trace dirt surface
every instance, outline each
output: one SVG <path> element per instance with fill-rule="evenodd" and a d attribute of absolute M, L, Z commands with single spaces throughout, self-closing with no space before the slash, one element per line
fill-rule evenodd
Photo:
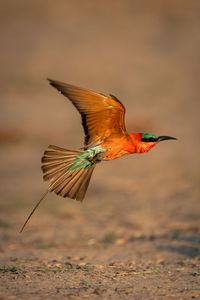
<path fill-rule="evenodd" d="M 200 208 L 199 195 L 200 163 L 199 159 L 200 63 L 200 6 L 199 1 L 61 1 L 19 1 L 1 1 L 0 16 L 0 66 L 0 99 L 1 103 L 0 138 L 1 169 L 0 176 L 0 299 L 188 299 L 200 299 Z M 50 194 L 33 217 L 23 233 L 19 234 L 20 227 L 36 202 L 47 187 L 42 181 L 40 158 L 49 144 L 74 149 L 82 146 L 83 134 L 79 115 L 69 102 L 47 84 L 45 77 L 50 77 L 107 94 L 115 94 L 126 107 L 126 126 L 129 132 L 147 132 L 178 137 L 178 141 L 168 141 L 161 143 L 147 154 L 127 156 L 114 161 L 99 164 L 93 175 L 85 201 L 81 203 Z"/>

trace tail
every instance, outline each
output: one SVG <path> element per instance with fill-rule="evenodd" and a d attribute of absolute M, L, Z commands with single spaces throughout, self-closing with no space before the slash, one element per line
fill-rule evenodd
<path fill-rule="evenodd" d="M 42 170 L 44 174 L 43 177 L 45 181 L 49 181 L 50 184 L 47 190 L 42 196 L 25 222 L 20 232 L 22 232 L 27 223 L 39 205 L 48 193 L 49 192 L 54 192 L 58 195 L 64 197 L 68 197 L 79 201 L 83 201 L 95 166 L 101 159 L 98 154 L 92 152 L 77 150 L 78 151 L 68 150 L 50 145 L 46 151 L 45 150 L 44 155 L 42 158 Z"/>
<path fill-rule="evenodd" d="M 81 201 L 83 200 L 87 190 L 91 176 L 93 172 L 95 165 L 93 161 L 89 160 L 89 156 L 88 152 L 79 150 L 77 151 L 66 150 L 62 148 L 55 146 L 49 146 L 47 152 L 46 150 L 42 159 L 42 168 L 44 175 L 43 177 L 45 181 L 50 181 L 49 192 L 54 192 L 58 195 L 63 197 L 67 197 Z"/>

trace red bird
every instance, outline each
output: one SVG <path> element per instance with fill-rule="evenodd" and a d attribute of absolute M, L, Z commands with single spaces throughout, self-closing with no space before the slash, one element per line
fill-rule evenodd
<path fill-rule="evenodd" d="M 127 133 L 124 122 L 125 108 L 121 102 L 113 95 L 108 96 L 58 81 L 48 79 L 51 85 L 54 87 L 70 100 L 80 113 L 82 118 L 82 123 L 85 134 L 85 141 L 83 150 L 68 150 L 55 146 L 50 145 L 42 158 L 42 165 L 43 177 L 45 181 L 49 181 L 49 186 L 47 190 L 36 205 L 24 224 L 20 232 L 22 232 L 28 221 L 45 196 L 50 192 L 54 192 L 58 195 L 75 199 L 79 201 L 83 201 L 87 190 L 90 179 L 96 165 L 102 161 L 107 160 L 112 160 L 120 157 L 126 154 L 141 153 L 147 152 L 159 142 L 164 140 L 177 139 L 173 137 L 167 136 L 157 136 L 153 134 L 145 133 Z"/>

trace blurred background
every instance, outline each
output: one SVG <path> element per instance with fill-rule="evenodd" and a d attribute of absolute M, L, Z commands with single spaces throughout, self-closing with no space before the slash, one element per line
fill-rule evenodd
<path fill-rule="evenodd" d="M 116 95 L 126 107 L 126 127 L 129 132 L 149 132 L 158 135 L 170 135 L 178 138 L 178 141 L 169 141 L 161 143 L 147 154 L 127 156 L 115 161 L 102 163 L 96 168 L 83 204 L 51 194 L 43 203 L 30 222 L 22 238 L 24 245 L 32 246 L 38 237 L 59 244 L 82 237 L 89 245 L 112 233 L 121 239 L 121 243 L 132 236 L 178 230 L 198 231 L 200 214 L 199 195 L 199 184 L 200 170 L 199 165 L 200 73 L 200 1 L 152 1 L 106 1 L 78 0 L 70 1 L 8 0 L 0 2 L 0 95 L 1 107 L 0 130 L 0 155 L 1 159 L 0 182 L 1 195 L 0 200 L 0 225 L 2 233 L 2 240 L 13 249 L 20 249 L 17 232 L 35 203 L 47 187 L 43 181 L 40 166 L 40 158 L 49 144 L 74 149 L 82 147 L 84 138 L 79 115 L 71 103 L 48 84 L 47 77 L 90 89 L 99 92 Z"/>

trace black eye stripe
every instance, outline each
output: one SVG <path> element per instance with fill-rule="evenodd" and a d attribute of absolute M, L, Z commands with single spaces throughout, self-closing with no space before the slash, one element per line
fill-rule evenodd
<path fill-rule="evenodd" d="M 141 141 L 144 142 L 155 142 L 159 139 L 157 138 L 149 137 L 151 138 L 142 138 Z"/>

